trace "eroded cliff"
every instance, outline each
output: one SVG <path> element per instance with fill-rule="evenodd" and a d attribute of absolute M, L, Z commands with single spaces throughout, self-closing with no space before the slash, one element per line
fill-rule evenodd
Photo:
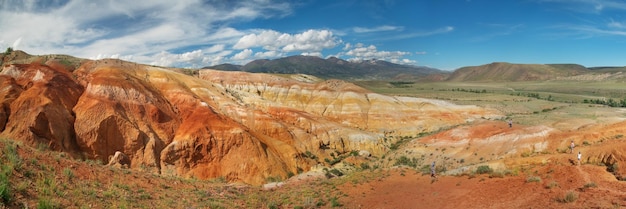
<path fill-rule="evenodd" d="M 85 61 L 75 70 L 52 60 L 45 63 L 17 64 L 4 65 L 0 76 L 0 126 L 2 136 L 26 142 L 33 145 L 45 144 L 54 149 L 70 153 L 75 157 L 98 159 L 105 162 L 118 151 L 129 157 L 131 169 L 150 169 L 164 175 L 195 176 L 201 178 L 224 177 L 229 180 L 255 184 L 263 183 L 269 177 L 283 177 L 309 169 L 336 153 L 344 153 L 363 150 L 379 156 L 387 151 L 390 144 L 400 137 L 413 136 L 468 122 L 478 118 L 500 117 L 499 113 L 474 106 L 461 106 L 435 100 L 378 95 L 347 82 L 336 80 L 323 81 L 312 76 L 300 75 L 285 76 L 203 70 L 195 77 L 162 68 L 136 64 L 113 59 Z"/>

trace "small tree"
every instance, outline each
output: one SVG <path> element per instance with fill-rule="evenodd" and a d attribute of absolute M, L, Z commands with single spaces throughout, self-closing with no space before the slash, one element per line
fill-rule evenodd
<path fill-rule="evenodd" d="M 13 52 L 13 48 L 12 47 L 8 47 L 5 52 L 5 54 L 9 54 Z"/>

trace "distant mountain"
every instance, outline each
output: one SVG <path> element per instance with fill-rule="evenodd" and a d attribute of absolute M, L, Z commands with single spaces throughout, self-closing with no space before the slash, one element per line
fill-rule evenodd
<path fill-rule="evenodd" d="M 595 72 L 626 72 L 626 67 L 616 67 L 608 66 L 604 67 L 605 66 L 601 67 L 590 67 L 589 70 L 591 70 Z"/>
<path fill-rule="evenodd" d="M 447 72 L 432 68 L 419 66 L 405 65 L 396 64 L 380 60 L 370 60 L 358 62 L 352 62 L 333 57 L 325 59 L 314 56 L 303 56 L 299 55 L 270 60 L 265 59 L 253 61 L 243 66 L 225 64 L 207 67 L 203 69 L 213 69 L 229 71 L 238 71 L 286 74 L 306 74 L 328 79 L 332 78 L 348 80 L 415 80 L 426 79 L 429 75 L 438 74 L 447 74 Z"/>
<path fill-rule="evenodd" d="M 554 79 L 560 77 L 566 77 L 579 75 L 588 73 L 591 71 L 584 66 L 573 64 L 515 64 L 499 62 L 489 64 L 485 65 L 460 68 L 453 72 L 446 80 L 449 81 L 479 81 L 483 82 L 496 81 L 524 81 L 547 80 Z"/>
<path fill-rule="evenodd" d="M 209 67 L 212 69 L 216 69 L 226 71 L 239 71 L 241 70 L 243 66 L 239 65 L 230 64 L 226 63 L 227 64 L 222 64 Z"/>

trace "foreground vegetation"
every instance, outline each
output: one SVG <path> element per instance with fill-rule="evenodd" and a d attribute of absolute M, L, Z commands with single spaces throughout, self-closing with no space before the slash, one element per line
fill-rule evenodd
<path fill-rule="evenodd" d="M 350 182 L 355 184 L 385 175 L 382 170 L 360 169 L 366 171 L 354 175 L 348 174 L 341 178 L 319 178 L 311 179 L 302 184 L 288 185 L 268 191 L 259 187 L 226 182 L 224 178 L 201 180 L 190 178 L 161 176 L 148 171 L 110 167 L 96 161 L 73 159 L 64 153 L 47 150 L 44 145 L 34 148 L 9 139 L 0 139 L 0 201 L 0 208 L 166 208 L 329 208 L 342 206 L 342 200 L 346 195 L 337 189 L 337 186 Z"/>

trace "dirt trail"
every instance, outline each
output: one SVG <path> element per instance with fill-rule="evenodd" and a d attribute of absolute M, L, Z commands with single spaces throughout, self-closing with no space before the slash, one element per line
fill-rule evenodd
<path fill-rule="evenodd" d="M 588 172 L 582 171 L 584 170 L 580 167 L 582 166 L 576 166 L 577 169 L 580 175 L 583 176 L 584 181 L 586 182 L 590 182 L 590 180 Z"/>

